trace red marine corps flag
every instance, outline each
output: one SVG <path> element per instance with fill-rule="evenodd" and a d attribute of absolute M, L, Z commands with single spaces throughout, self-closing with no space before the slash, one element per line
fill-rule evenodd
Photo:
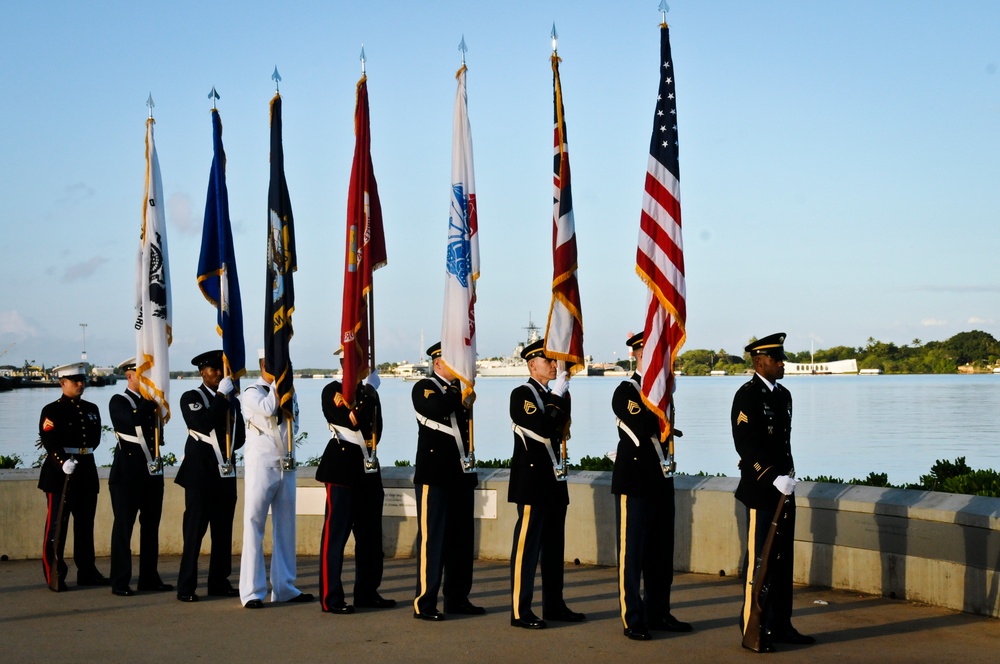
<path fill-rule="evenodd" d="M 350 179 L 347 210 L 345 266 L 341 333 L 341 343 L 343 350 L 343 396 L 349 407 L 354 408 L 357 382 L 368 375 L 374 358 L 371 347 L 373 336 L 369 318 L 369 297 L 372 290 L 372 272 L 387 264 L 381 211 L 370 151 L 369 108 L 365 73 L 357 83 L 355 121 L 356 143 Z"/>
<path fill-rule="evenodd" d="M 557 34 L 553 24 L 552 34 L 553 52 L 551 59 L 553 75 L 554 109 L 554 204 L 552 241 L 553 263 L 552 300 L 545 335 L 545 352 L 547 356 L 566 363 L 565 369 L 572 374 L 584 368 L 582 311 L 577 276 L 577 250 L 570 181 L 570 170 L 562 92 L 559 74 L 559 59 L 556 49 Z"/>
<path fill-rule="evenodd" d="M 642 397 L 647 406 L 660 417 L 664 438 L 671 432 L 670 406 L 674 383 L 673 362 L 685 340 L 686 308 L 686 290 L 681 223 L 677 124 L 674 74 L 670 48 L 668 27 L 664 21 L 661 28 L 660 82 L 652 133 L 641 215 L 637 254 L 637 272 L 649 289 L 648 304 L 644 332 L 645 341 L 642 372 Z"/>

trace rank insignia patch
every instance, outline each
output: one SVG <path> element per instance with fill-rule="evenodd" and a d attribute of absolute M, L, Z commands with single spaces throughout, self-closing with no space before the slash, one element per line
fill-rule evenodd
<path fill-rule="evenodd" d="M 334 404 L 339 407 L 346 404 L 341 392 L 336 392 L 333 399 Z"/>
<path fill-rule="evenodd" d="M 434 393 L 434 389 L 425 389 L 424 392 L 424 397 L 425 399 L 429 397 L 430 395 Z"/>
<path fill-rule="evenodd" d="M 43 422 L 42 427 L 43 431 L 50 431 L 56 427 L 54 423 L 51 419 L 47 418 Z"/>
<path fill-rule="evenodd" d="M 526 414 L 531 415 L 535 413 L 538 409 L 536 404 L 530 401 L 526 400 L 524 402 L 524 410 Z"/>
<path fill-rule="evenodd" d="M 737 418 L 737 426 L 742 423 L 749 423 L 748 416 L 747 418 L 746 414 L 741 411 L 740 412 Z"/>
<path fill-rule="evenodd" d="M 634 415 L 638 414 L 641 410 L 640 405 L 634 401 L 630 400 L 627 405 L 627 409 L 630 414 Z"/>
<path fill-rule="evenodd" d="M 195 411 L 201 410 L 203 406 L 201 402 L 194 402 L 189 405 L 190 410 Z"/>

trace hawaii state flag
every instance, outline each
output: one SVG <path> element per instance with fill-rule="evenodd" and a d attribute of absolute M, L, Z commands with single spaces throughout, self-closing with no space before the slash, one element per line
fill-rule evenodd
<path fill-rule="evenodd" d="M 217 331 L 222 336 L 224 360 L 224 374 L 231 377 L 235 385 L 233 397 L 239 392 L 239 379 L 245 372 L 245 353 L 241 299 L 229 213 L 228 198 L 225 175 L 225 155 L 222 142 L 222 126 L 218 110 L 213 107 L 212 112 L 214 152 L 207 195 L 201 250 L 198 268 L 198 285 L 206 299 L 217 309 Z"/>
<path fill-rule="evenodd" d="M 142 224 L 136 270 L 136 370 L 142 396 L 156 402 L 160 422 L 166 423 L 170 418 L 168 349 L 172 341 L 171 316 L 172 312 L 167 242 L 162 181 L 154 141 L 154 121 L 151 116 L 146 122 L 146 169 Z"/>
<path fill-rule="evenodd" d="M 293 274 L 297 269 L 293 215 L 283 167 L 281 97 L 277 93 L 271 101 L 270 164 L 270 179 L 268 199 L 268 222 L 265 309 L 264 326 L 265 370 L 274 376 L 280 406 L 289 422 L 293 419 L 292 398 L 294 391 L 289 345 L 293 335 L 292 316 L 294 309 L 294 297 Z"/>
<path fill-rule="evenodd" d="M 664 438 L 670 432 L 669 409 L 674 383 L 673 362 L 685 340 L 686 310 L 686 291 L 681 222 L 675 82 L 669 39 L 669 30 L 665 22 L 661 27 L 660 81 L 650 146 L 637 249 L 637 273 L 649 288 L 645 326 L 642 377 L 642 399 L 661 420 Z"/>
<path fill-rule="evenodd" d="M 357 84 L 355 122 L 356 143 L 350 179 L 347 210 L 345 265 L 341 332 L 341 343 L 343 351 L 343 397 L 352 409 L 355 405 L 355 392 L 357 383 L 368 375 L 373 359 L 370 355 L 370 333 L 367 298 L 372 289 L 372 273 L 387 263 L 381 211 L 370 151 L 370 125 L 366 76 L 362 76 Z"/>
<path fill-rule="evenodd" d="M 572 374 L 584 368 L 582 311 L 577 275 L 578 263 L 571 190 L 570 171 L 562 92 L 559 76 L 559 57 L 554 52 L 552 56 L 555 119 L 554 136 L 554 204 L 552 246 L 553 250 L 553 266 L 552 299 L 545 336 L 545 352 L 547 356 L 567 363 L 567 370 Z"/>
<path fill-rule="evenodd" d="M 471 129 L 467 108 L 466 77 L 467 70 L 464 63 L 456 75 L 458 82 L 454 113 L 452 157 L 452 186 L 448 230 L 444 310 L 441 340 L 443 361 L 462 383 L 464 402 L 474 393 L 477 355 L 475 311 L 476 294 L 475 283 L 479 277 L 478 225 Z"/>

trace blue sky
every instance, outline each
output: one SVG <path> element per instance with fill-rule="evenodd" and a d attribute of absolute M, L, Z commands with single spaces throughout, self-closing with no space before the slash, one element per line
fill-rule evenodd
<path fill-rule="evenodd" d="M 82 348 L 80 323 L 87 323 L 87 351 L 94 364 L 114 364 L 134 353 L 133 273 L 143 194 L 146 95 L 155 98 L 156 138 L 165 189 L 174 309 L 171 366 L 182 370 L 194 354 L 218 345 L 212 309 L 198 292 L 195 278 L 212 146 L 208 91 L 217 86 L 228 161 L 228 182 L 249 350 L 262 343 L 269 109 L 275 64 L 282 76 L 286 173 L 295 216 L 299 258 L 292 358 L 299 367 L 336 366 L 347 186 L 353 147 L 353 105 L 362 42 L 367 53 L 374 162 L 384 214 L 389 265 L 375 274 L 378 361 L 413 359 L 440 335 L 457 44 L 465 35 L 483 264 L 477 311 L 480 356 L 509 353 L 529 318 L 543 326 L 550 299 L 552 106 L 549 31 L 556 22 L 572 169 L 586 352 L 602 362 L 622 356 L 627 333 L 641 327 L 645 290 L 633 271 L 640 205 L 659 70 L 657 1 L 370 2 L 67 2 L 13 3 L 4 9 L 0 196 L 6 208 L 0 282 L 0 363 L 73 361 Z M 869 336 L 898 343 L 942 338 L 977 328 L 1000 336 L 997 271 L 1000 122 L 1000 4 L 993 2 L 674 2 L 668 15 L 677 83 L 682 202 L 689 311 L 687 347 L 738 350 L 751 336 L 786 330 L 790 349 L 864 344 Z"/>

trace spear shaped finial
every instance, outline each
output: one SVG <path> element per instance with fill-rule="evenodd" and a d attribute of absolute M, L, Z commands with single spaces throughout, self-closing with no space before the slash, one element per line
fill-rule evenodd
<path fill-rule="evenodd" d="M 363 43 L 362 46 L 360 56 L 361 65 L 362 71 L 362 75 L 365 76 L 366 74 L 366 69 L 365 65 L 366 61 L 366 57 Z"/>
<path fill-rule="evenodd" d="M 556 29 L 555 23 L 553 22 L 551 33 L 550 35 L 552 40 L 552 48 L 554 54 L 557 50 L 557 45 L 558 35 Z"/>
<path fill-rule="evenodd" d="M 282 79 L 278 71 L 276 66 L 275 66 L 271 79 L 275 81 L 276 89 L 276 94 L 279 93 L 279 84 Z"/>
<path fill-rule="evenodd" d="M 666 0 L 661 0 L 658 9 L 661 11 L 662 23 L 666 25 L 666 13 L 669 12 L 669 7 Z"/>
<path fill-rule="evenodd" d="M 149 118 L 153 118 L 153 109 L 155 105 L 152 97 L 150 93 L 147 99 L 146 104 L 149 110 Z"/>
<path fill-rule="evenodd" d="M 458 46 L 458 50 L 462 52 L 462 64 L 465 65 L 465 54 L 468 50 L 467 46 L 464 39 L 464 33 Z"/>
<path fill-rule="evenodd" d="M 208 98 L 212 100 L 213 105 L 213 109 L 216 109 L 216 100 L 221 98 L 217 92 L 215 87 L 213 86 L 211 91 L 208 95 Z"/>

